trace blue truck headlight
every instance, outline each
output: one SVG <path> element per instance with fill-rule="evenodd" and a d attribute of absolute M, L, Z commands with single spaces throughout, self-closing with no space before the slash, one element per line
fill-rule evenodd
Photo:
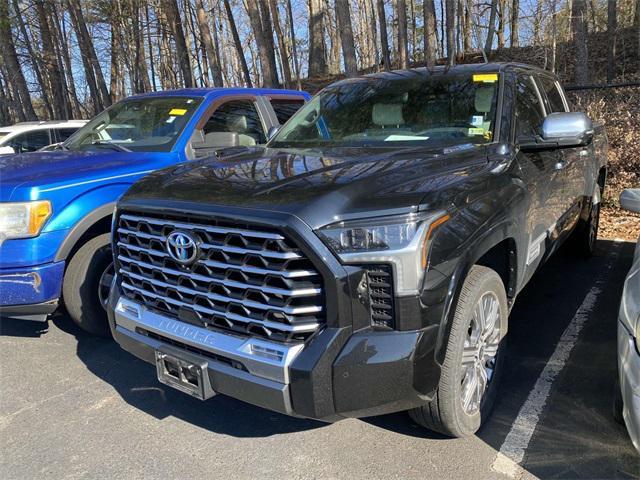
<path fill-rule="evenodd" d="M 40 232 L 45 223 L 51 215 L 52 211 L 51 205 L 49 201 L 33 201 L 31 202 L 0 203 L 0 242 L 5 239 L 22 238 L 27 238 L 37 236 Z"/>
<path fill-rule="evenodd" d="M 396 294 L 400 296 L 416 294 L 424 271 L 427 265 L 428 246 L 435 228 L 448 220 L 450 216 L 442 211 L 437 213 L 422 213 L 344 221 L 328 225 L 318 230 L 317 233 L 327 246 L 345 263 L 354 264 L 389 263 L 393 265 Z"/>

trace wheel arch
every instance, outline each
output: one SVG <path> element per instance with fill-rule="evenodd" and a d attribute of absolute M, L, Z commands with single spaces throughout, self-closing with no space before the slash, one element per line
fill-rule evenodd
<path fill-rule="evenodd" d="M 67 260 L 89 239 L 101 234 L 110 232 L 111 228 L 112 215 L 116 202 L 115 201 L 103 205 L 95 209 L 90 212 L 77 222 L 66 237 L 56 253 L 55 261 Z"/>
<path fill-rule="evenodd" d="M 506 222 L 493 228 L 470 245 L 460 257 L 455 268 L 450 277 L 449 288 L 444 307 L 436 346 L 435 357 L 440 365 L 444 360 L 452 324 L 451 319 L 464 282 L 469 272 L 474 265 L 482 265 L 494 269 L 502 279 L 507 295 L 509 307 L 512 305 L 518 290 L 518 258 L 519 253 L 517 237 L 515 233 L 515 226 L 511 222 Z M 508 315 L 502 318 L 501 330 L 502 336 L 506 335 L 508 328 Z"/>

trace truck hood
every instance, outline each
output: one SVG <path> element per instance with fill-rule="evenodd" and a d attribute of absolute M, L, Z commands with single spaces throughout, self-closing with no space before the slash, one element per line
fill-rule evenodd
<path fill-rule="evenodd" d="M 256 148 L 218 158 L 184 164 L 156 172 L 133 185 L 123 197 L 123 201 L 160 205 L 181 202 L 263 209 L 294 214 L 315 229 L 329 220 L 336 221 L 358 215 L 379 215 L 449 204 L 450 200 L 441 192 L 463 191 L 462 184 L 488 170 L 486 147 L 468 145 L 447 150 L 404 149 L 392 148 L 313 150 L 283 150 Z"/>
<path fill-rule="evenodd" d="M 38 192 L 75 186 L 81 183 L 94 183 L 108 180 L 116 182 L 119 177 L 124 178 L 170 165 L 169 157 L 174 159 L 174 154 L 162 153 L 152 153 L 101 151 L 70 152 L 66 151 L 52 151 L 0 156 L 0 201 L 16 201 L 40 198 Z M 159 162 L 164 157 L 166 162 Z"/>

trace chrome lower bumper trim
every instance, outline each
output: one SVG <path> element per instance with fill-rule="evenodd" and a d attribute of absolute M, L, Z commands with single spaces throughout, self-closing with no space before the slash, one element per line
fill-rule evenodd
<path fill-rule="evenodd" d="M 125 298 L 119 298 L 115 310 L 115 322 L 117 326 L 132 332 L 140 328 L 216 355 L 240 362 L 247 370 L 252 375 L 285 384 L 289 384 L 289 367 L 293 361 L 304 347 L 303 343 L 289 346 L 254 338 L 243 338 L 211 331 L 203 328 L 172 319 L 154 312 L 137 303 Z"/>

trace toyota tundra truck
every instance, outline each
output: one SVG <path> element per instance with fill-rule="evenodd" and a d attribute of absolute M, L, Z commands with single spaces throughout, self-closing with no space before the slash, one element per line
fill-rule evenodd
<path fill-rule="evenodd" d="M 203 400 L 219 393 L 288 415 L 331 421 L 407 410 L 421 426 L 455 437 L 472 435 L 485 421 L 495 401 L 504 364 L 510 310 L 516 298 L 538 268 L 567 239 L 574 253 L 592 254 L 598 230 L 599 205 L 606 178 L 606 138 L 603 127 L 573 109 L 557 79 L 551 73 L 522 64 L 498 63 L 388 72 L 341 81 L 326 88 L 299 110 L 265 146 L 223 151 L 219 156 L 159 171 L 134 184 L 117 204 L 112 232 L 116 274 L 109 298 L 109 318 L 113 336 L 124 349 L 155 365 L 159 381 Z"/>

